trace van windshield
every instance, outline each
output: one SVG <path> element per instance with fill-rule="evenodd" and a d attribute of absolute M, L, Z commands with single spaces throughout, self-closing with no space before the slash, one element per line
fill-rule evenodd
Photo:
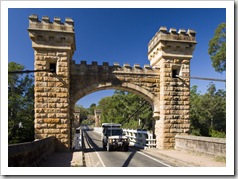
<path fill-rule="evenodd" d="M 115 130 L 116 129 L 110 130 L 111 129 L 107 130 L 107 136 L 113 136 L 122 135 L 123 133 L 123 131 L 121 129 Z"/>

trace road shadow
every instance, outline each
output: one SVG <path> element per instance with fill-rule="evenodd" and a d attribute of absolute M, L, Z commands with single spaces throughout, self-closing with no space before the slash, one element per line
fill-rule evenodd
<path fill-rule="evenodd" d="M 88 147 L 86 148 L 84 143 L 83 150 L 85 153 L 90 152 L 95 152 L 95 150 L 98 151 L 104 151 L 105 149 L 104 150 L 101 146 L 100 148 L 95 142 L 94 144 L 93 140 L 88 136 L 87 132 L 84 132 L 84 136 L 85 140 L 84 142 L 87 142 L 88 146 L 87 144 Z"/>
<path fill-rule="evenodd" d="M 127 159 L 122 166 L 123 167 L 128 167 L 129 164 L 132 159 L 137 151 L 133 150 Z"/>

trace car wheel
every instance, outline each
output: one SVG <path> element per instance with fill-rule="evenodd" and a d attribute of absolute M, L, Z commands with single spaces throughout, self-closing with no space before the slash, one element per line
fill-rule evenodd
<path fill-rule="evenodd" d="M 124 151 L 128 151 L 129 147 L 130 146 L 124 146 Z"/>

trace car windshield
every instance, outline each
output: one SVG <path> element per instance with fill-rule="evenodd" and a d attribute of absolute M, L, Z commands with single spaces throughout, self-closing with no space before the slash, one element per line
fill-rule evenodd
<path fill-rule="evenodd" d="M 115 129 L 113 130 L 107 130 L 107 135 L 109 136 L 113 136 L 122 135 L 123 133 L 124 132 L 120 129 L 116 130 Z"/>

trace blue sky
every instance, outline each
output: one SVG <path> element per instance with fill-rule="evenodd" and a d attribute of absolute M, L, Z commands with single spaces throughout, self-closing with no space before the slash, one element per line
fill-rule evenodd
<path fill-rule="evenodd" d="M 196 39 L 198 44 L 195 49 L 193 58 L 191 61 L 191 76 L 225 79 L 226 73 L 221 74 L 216 72 L 212 67 L 208 52 L 208 45 L 209 41 L 213 36 L 215 30 L 219 24 L 226 21 L 226 8 L 133 8 L 106 8 L 80 8 L 68 9 L 58 8 L 54 9 L 48 8 L 39 8 L 35 9 L 27 8 L 10 8 L 8 11 L 8 60 L 24 65 L 26 69 L 34 69 L 34 55 L 27 29 L 29 24 L 28 20 L 28 16 L 32 14 L 37 14 L 40 20 L 42 16 L 49 16 L 52 22 L 54 17 L 60 17 L 64 23 L 65 17 L 71 17 L 74 21 L 75 26 L 76 50 L 73 58 L 78 64 L 82 60 L 86 60 L 89 65 L 93 61 L 98 61 L 98 64 L 102 64 L 102 62 L 108 62 L 111 66 L 115 61 L 122 65 L 128 62 L 132 67 L 135 63 L 143 66 L 150 63 L 147 57 L 147 47 L 148 43 L 162 25 L 168 28 L 185 29 L 193 29 L 197 32 Z M 97 103 L 103 97 L 113 95 L 113 90 L 105 90 L 93 93 L 79 100 L 78 104 L 88 108 L 92 103 Z M 200 92 L 206 92 L 209 81 L 191 80 L 191 85 L 197 85 Z M 217 89 L 225 89 L 225 83 L 221 82 L 215 82 Z"/>

